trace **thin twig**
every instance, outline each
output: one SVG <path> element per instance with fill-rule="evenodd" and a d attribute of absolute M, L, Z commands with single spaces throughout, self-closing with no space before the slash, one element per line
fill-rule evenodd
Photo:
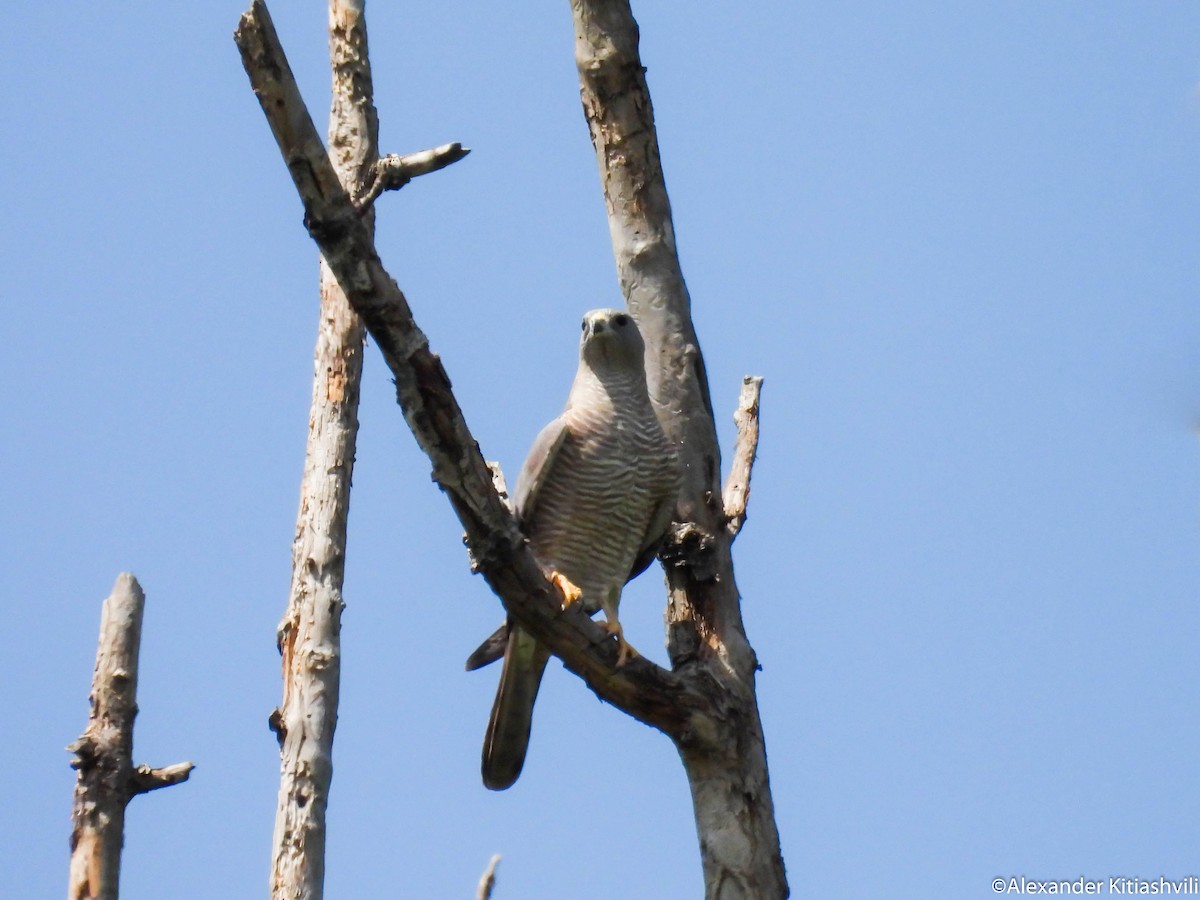
<path fill-rule="evenodd" d="M 752 469 L 756 456 L 759 437 L 759 400 L 763 379 L 758 376 L 744 376 L 734 420 L 737 426 L 737 437 L 734 454 L 728 478 L 723 489 L 723 504 L 727 530 L 731 539 L 737 536 L 746 521 Z"/>
<path fill-rule="evenodd" d="M 379 159 L 368 170 L 354 195 L 354 206 L 361 211 L 370 206 L 383 191 L 398 190 L 407 184 L 414 178 L 440 170 L 464 158 L 471 151 L 457 141 L 434 148 L 403 156 L 390 154 Z"/>
<path fill-rule="evenodd" d="M 137 766 L 132 775 L 132 789 L 134 794 L 145 793 L 178 784 L 188 779 L 195 766 L 190 761 L 159 768 L 153 768 L 145 763 Z"/>
<path fill-rule="evenodd" d="M 500 854 L 496 854 L 491 857 L 488 865 L 480 879 L 477 887 L 476 900 L 490 900 L 496 881 L 495 872 L 498 864 L 501 860 Z"/>

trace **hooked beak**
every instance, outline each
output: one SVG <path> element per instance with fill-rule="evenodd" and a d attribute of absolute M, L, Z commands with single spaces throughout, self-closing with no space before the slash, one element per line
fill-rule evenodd
<path fill-rule="evenodd" d="M 587 337 L 593 337 L 611 331 L 611 326 L 607 317 L 601 316 L 596 316 L 588 319 L 586 327 L 586 333 Z"/>

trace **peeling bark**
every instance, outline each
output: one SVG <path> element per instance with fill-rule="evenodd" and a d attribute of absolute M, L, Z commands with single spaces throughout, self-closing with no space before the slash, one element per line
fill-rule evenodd
<path fill-rule="evenodd" d="M 283 700 L 269 720 L 281 744 L 281 777 L 273 841 L 271 892 L 275 900 L 315 900 L 323 895 L 326 809 L 333 770 L 332 751 L 340 689 L 340 625 L 351 483 L 358 428 L 358 411 L 365 330 L 324 259 L 320 263 L 320 311 L 305 463 L 293 550 L 293 573 L 287 608 L 277 632 L 283 672 Z M 377 129 L 362 1 L 331 0 L 329 7 L 330 50 L 333 84 L 329 129 L 329 155 L 340 183 L 355 185 L 377 161 Z M 368 210 L 362 224 L 370 233 L 374 215 Z"/>

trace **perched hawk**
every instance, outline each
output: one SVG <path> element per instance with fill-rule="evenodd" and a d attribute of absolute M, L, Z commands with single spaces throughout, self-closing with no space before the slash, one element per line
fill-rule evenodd
<path fill-rule="evenodd" d="M 618 637 L 620 665 L 634 652 L 624 638 L 616 611 L 624 583 L 647 568 L 673 515 L 680 477 L 677 452 L 661 428 L 648 396 L 644 359 L 644 342 L 632 317 L 623 311 L 605 309 L 588 312 L 583 318 L 579 365 L 564 412 L 539 433 L 517 479 L 513 509 L 536 557 L 569 603 L 579 601 L 589 614 L 603 609 L 608 630 Z M 482 773 L 485 786 L 496 791 L 511 787 L 521 772 L 529 740 L 532 710 L 550 652 L 511 619 L 467 660 L 469 670 L 497 659 L 503 644 L 503 668 L 483 746 Z"/>

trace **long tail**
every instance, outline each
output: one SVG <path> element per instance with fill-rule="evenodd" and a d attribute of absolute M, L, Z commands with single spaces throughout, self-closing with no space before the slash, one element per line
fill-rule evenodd
<path fill-rule="evenodd" d="M 481 767 L 484 785 L 491 790 L 504 790 L 514 784 L 521 772 L 528 747 L 534 703 L 549 656 L 548 652 L 529 635 L 514 623 L 509 631 L 498 690 L 491 712 L 483 747 Z"/>

